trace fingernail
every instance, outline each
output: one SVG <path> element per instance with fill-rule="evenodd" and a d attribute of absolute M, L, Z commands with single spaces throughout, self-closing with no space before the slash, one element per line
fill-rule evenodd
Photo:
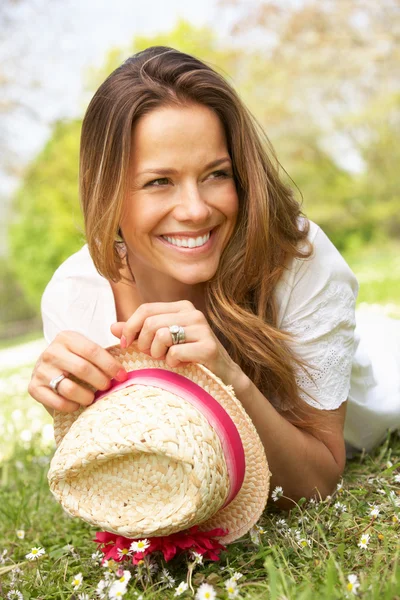
<path fill-rule="evenodd" d="M 124 335 L 122 335 L 120 341 L 120 347 L 123 349 L 127 347 L 127 343 L 126 338 Z"/>
<path fill-rule="evenodd" d="M 128 373 L 123 369 L 120 369 L 117 374 L 116 377 L 116 379 L 120 382 L 124 382 L 126 381 L 128 377 Z"/>

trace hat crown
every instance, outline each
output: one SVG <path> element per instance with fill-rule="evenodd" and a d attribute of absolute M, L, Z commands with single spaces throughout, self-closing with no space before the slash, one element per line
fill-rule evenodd
<path fill-rule="evenodd" d="M 131 538 L 167 535 L 200 523 L 217 512 L 223 506 L 229 491 L 229 477 L 220 440 L 204 415 L 181 398 L 170 392 L 149 386 L 134 385 L 100 400 L 85 410 L 66 433 L 53 460 L 49 477 L 50 489 L 67 511 L 73 514 L 78 510 L 82 518 L 109 531 Z"/>

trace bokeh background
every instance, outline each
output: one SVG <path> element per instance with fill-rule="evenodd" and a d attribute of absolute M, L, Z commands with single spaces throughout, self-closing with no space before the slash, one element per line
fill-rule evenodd
<path fill-rule="evenodd" d="M 229 79 L 264 128 L 282 167 L 282 177 L 291 183 L 307 215 L 319 224 L 344 256 L 360 281 L 358 308 L 371 307 L 400 318 L 400 75 L 400 0 L 206 0 L 198 1 L 158 0 L 82 0 L 0 0 L 0 393 L 9 398 L 4 420 L 12 437 L 23 416 L 18 403 L 33 402 L 26 397 L 26 387 L 33 364 L 44 345 L 41 332 L 40 297 L 57 266 L 85 243 L 78 194 L 78 161 L 81 121 L 91 96 L 108 74 L 133 53 L 154 44 L 170 45 L 207 61 Z M 22 411 L 29 425 L 21 440 L 40 430 L 39 407 L 30 405 L 35 414 Z"/>

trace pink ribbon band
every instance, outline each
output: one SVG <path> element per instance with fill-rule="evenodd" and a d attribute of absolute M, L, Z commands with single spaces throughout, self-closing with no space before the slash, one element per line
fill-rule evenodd
<path fill-rule="evenodd" d="M 204 415 L 219 437 L 227 466 L 230 485 L 228 496 L 222 508 L 226 507 L 237 495 L 243 483 L 245 472 L 245 457 L 243 445 L 238 431 L 230 416 L 227 412 L 215 398 L 201 387 L 186 377 L 174 372 L 157 368 L 141 369 L 129 372 L 127 381 L 121 383 L 114 379 L 111 382 L 111 388 L 104 392 L 96 392 L 95 397 L 95 402 L 115 391 L 134 385 L 154 386 L 170 392 L 182 398 L 193 406 Z"/>

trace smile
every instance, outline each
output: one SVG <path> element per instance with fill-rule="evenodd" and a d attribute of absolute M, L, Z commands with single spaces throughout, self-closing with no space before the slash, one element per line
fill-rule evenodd
<path fill-rule="evenodd" d="M 159 236 L 157 239 L 170 248 L 186 254 L 197 254 L 207 252 L 214 244 L 214 240 L 215 236 L 213 232 L 217 229 L 215 228 L 205 235 L 194 238 L 186 237 L 177 238 L 166 236 Z"/>

